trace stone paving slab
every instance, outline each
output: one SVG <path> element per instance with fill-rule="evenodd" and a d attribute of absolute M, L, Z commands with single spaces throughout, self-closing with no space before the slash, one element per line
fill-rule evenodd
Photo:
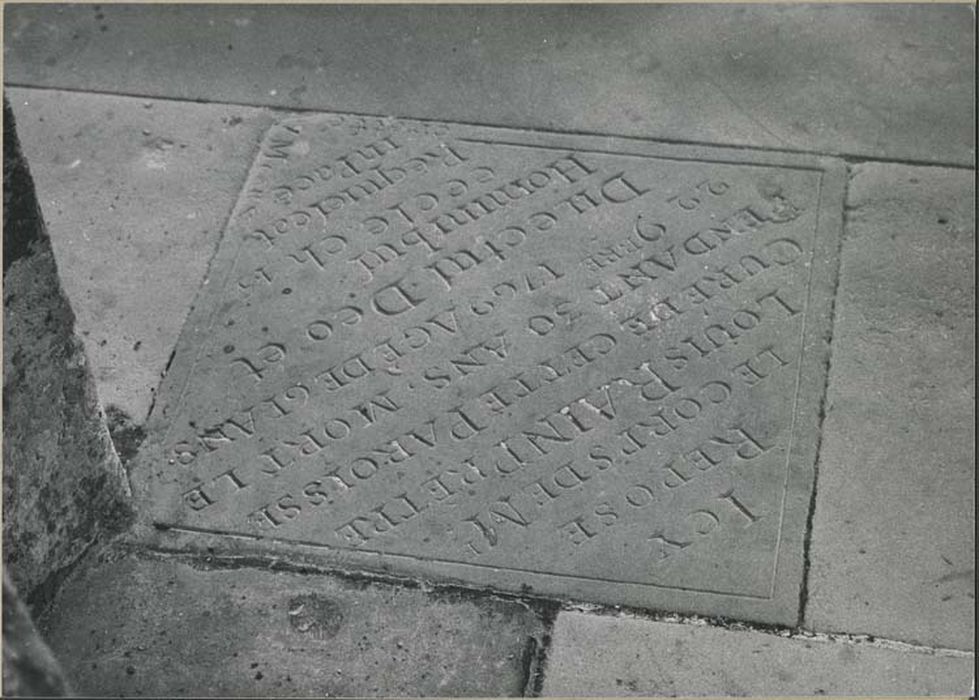
<path fill-rule="evenodd" d="M 9 88 L 8 92 L 22 144 L 35 180 L 40 206 L 51 236 L 64 287 L 76 316 L 76 325 L 90 360 L 102 404 L 118 408 L 137 424 L 143 424 L 178 335 L 217 244 L 258 143 L 272 117 L 257 109 Z"/>
<path fill-rule="evenodd" d="M 312 574 L 300 574 L 257 568 L 220 568 L 217 561 L 205 562 L 109 550 L 71 579 L 40 626 L 77 693 L 90 696 L 225 697 L 513 696 L 522 694 L 544 633 L 539 616 L 522 603 L 447 593 L 428 593 L 416 588 Z"/>
<path fill-rule="evenodd" d="M 930 645 L 974 649 L 975 624 L 975 171 L 865 164 L 852 167 L 836 309 L 831 368 L 812 537 L 807 625 L 819 630 L 865 633 Z"/>
<path fill-rule="evenodd" d="M 974 659 L 970 654 L 935 654 L 925 651 L 846 640 L 791 638 L 749 630 L 731 630 L 704 625 L 657 622 L 623 616 L 615 617 L 576 612 L 560 612 L 556 622 L 546 664 L 542 696 L 734 696 L 967 695 L 972 682 Z"/>
<path fill-rule="evenodd" d="M 16 5 L 5 6 L 5 80 L 22 85 L 435 119 L 854 154 L 872 157 L 975 164 L 975 19 L 967 5 L 917 4 L 704 6 L 358 7 L 59 5 Z"/>
<path fill-rule="evenodd" d="M 256 539 L 278 553 L 284 541 L 314 548 L 333 563 L 468 581 L 516 592 L 530 588 L 547 595 L 794 623 L 798 614 L 803 528 L 808 509 L 841 222 L 843 167 L 837 160 L 764 153 L 400 120 L 374 120 L 328 113 L 283 119 L 267 135 L 162 385 L 134 477 L 142 516 L 157 527 Z"/>

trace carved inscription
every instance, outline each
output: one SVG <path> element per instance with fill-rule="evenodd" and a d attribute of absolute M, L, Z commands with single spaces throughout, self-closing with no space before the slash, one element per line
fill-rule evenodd
<path fill-rule="evenodd" d="M 804 408 L 819 399 L 799 391 L 819 363 L 812 348 L 814 270 L 828 264 L 819 238 L 823 168 L 725 153 L 720 157 L 637 142 L 527 134 L 432 123 L 324 115 L 286 120 L 270 129 L 161 394 L 158 412 L 166 437 L 143 455 L 138 476 L 160 527 L 248 536 L 259 542 L 294 542 L 368 561 L 413 562 L 477 581 L 480 571 L 504 572 L 514 587 L 539 581 L 606 582 L 656 595 L 719 595 L 764 600 L 773 595 L 783 541 L 797 539 L 797 503 L 807 494 L 806 465 L 793 462 Z"/>

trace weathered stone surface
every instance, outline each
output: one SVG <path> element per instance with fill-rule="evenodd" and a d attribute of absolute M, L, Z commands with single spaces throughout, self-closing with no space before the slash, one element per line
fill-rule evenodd
<path fill-rule="evenodd" d="M 19 84 L 386 115 L 393 114 L 511 126 L 547 128 L 972 164 L 975 158 L 975 21 L 966 5 L 653 5 L 457 7 L 243 6 L 11 6 L 6 9 L 4 62 L 8 80 Z"/>
<path fill-rule="evenodd" d="M 869 164 L 854 167 L 850 183 L 846 232 L 843 248 L 824 436 L 822 443 L 812 541 L 807 624 L 815 629 L 866 633 L 926 644 L 973 649 L 975 609 L 975 172 Z"/>
<path fill-rule="evenodd" d="M 543 633 L 538 616 L 521 603 L 424 592 L 416 588 L 249 568 L 206 568 L 180 560 L 111 552 L 67 583 L 62 596 L 41 626 L 78 692 L 91 696 L 221 697 L 380 696 L 520 696 Z"/>
<path fill-rule="evenodd" d="M 128 522 L 128 484 L 109 437 L 82 344 L 74 334 L 74 316 L 60 285 L 55 261 L 35 196 L 28 168 L 21 156 L 10 111 L 5 107 L 4 142 L 3 486 L 3 557 L 13 581 L 28 603 L 43 599 L 47 593 L 40 585 L 54 582 L 58 572 L 75 561 L 98 536 L 115 530 Z"/>
<path fill-rule="evenodd" d="M 147 428 L 153 435 L 137 466 L 142 513 L 157 526 L 310 545 L 331 561 L 551 594 L 790 622 L 796 621 L 803 527 L 808 505 L 842 202 L 842 168 L 829 160 L 420 122 L 319 115 L 281 121 L 267 136 L 183 334 Z"/>
<path fill-rule="evenodd" d="M 2 692 L 4 697 L 45 697 L 69 695 L 70 691 L 59 665 L 44 642 L 40 637 L 26 607 L 19 598 L 8 574 L 4 571 L 2 596 L 3 614 L 2 645 L 3 649 Z"/>
<path fill-rule="evenodd" d="M 76 327 L 90 359 L 102 404 L 120 412 L 119 420 L 143 424 L 181 328 L 240 188 L 262 132 L 272 120 L 263 110 L 41 90 L 11 89 L 9 94 L 26 155 L 29 159 L 62 277 L 63 286 L 77 316 Z"/>
<path fill-rule="evenodd" d="M 969 692 L 974 660 L 971 655 L 931 654 L 923 651 L 841 640 L 789 638 L 746 630 L 728 630 L 709 626 L 656 622 L 626 617 L 610 617 L 563 611 L 557 619 L 545 669 L 543 696 L 757 696 L 940 695 L 963 696 Z"/>

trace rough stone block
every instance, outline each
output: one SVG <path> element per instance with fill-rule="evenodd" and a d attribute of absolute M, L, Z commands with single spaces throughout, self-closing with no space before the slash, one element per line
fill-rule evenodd
<path fill-rule="evenodd" d="M 221 568 L 219 559 L 207 563 L 111 550 L 68 582 L 54 608 L 40 624 L 78 693 L 95 696 L 224 697 L 431 696 L 513 696 L 522 694 L 544 633 L 539 616 L 522 603 L 454 594 L 427 593 L 419 589 L 308 573 L 301 574 L 246 567 Z"/>
<path fill-rule="evenodd" d="M 854 167 L 850 181 L 825 421 L 812 537 L 807 624 L 815 629 L 870 634 L 931 645 L 973 649 L 975 625 L 975 171 L 866 164 Z"/>
<path fill-rule="evenodd" d="M 74 316 L 60 285 L 53 253 L 36 201 L 28 168 L 19 151 L 12 116 L 5 105 L 4 160 L 3 487 L 3 560 L 17 588 L 30 604 L 43 600 L 60 572 L 77 559 L 94 540 L 127 524 L 130 518 L 126 478 L 110 439 L 82 344 L 74 334 Z"/>
<path fill-rule="evenodd" d="M 803 529 L 808 510 L 841 218 L 843 169 L 831 159 L 669 146 L 651 142 L 328 114 L 283 119 L 269 131 L 187 324 L 147 427 L 150 434 L 135 471 L 145 523 L 167 530 L 240 536 L 285 553 L 284 544 L 306 547 L 335 563 L 551 595 L 795 623 L 798 611 Z"/>
<path fill-rule="evenodd" d="M 748 630 L 731 630 L 704 625 L 668 623 L 625 617 L 600 616 L 575 612 L 563 612 L 558 615 L 545 669 L 543 696 L 733 696 L 966 695 L 970 687 L 974 658 L 968 654 L 935 654 L 920 650 L 838 639 L 792 638 Z"/>

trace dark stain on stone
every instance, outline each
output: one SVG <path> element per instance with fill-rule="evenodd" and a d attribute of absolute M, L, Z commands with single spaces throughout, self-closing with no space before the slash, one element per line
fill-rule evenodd
<path fill-rule="evenodd" d="M 756 186 L 757 190 L 762 197 L 766 199 L 771 200 L 781 197 L 783 194 L 783 190 L 781 184 L 776 180 L 770 177 L 767 177 L 760 180 Z"/>
<path fill-rule="evenodd" d="M 954 571 L 948 574 L 942 576 L 935 580 L 939 583 L 947 583 L 958 580 L 964 580 L 973 579 L 975 575 L 974 569 L 963 569 L 965 570 Z"/>
<path fill-rule="evenodd" d="M 288 70 L 294 68 L 301 68 L 311 70 L 316 68 L 316 64 L 309 60 L 301 57 L 294 56 L 290 54 L 283 54 L 277 60 L 275 66 L 278 69 Z"/>
<path fill-rule="evenodd" d="M 337 602 L 327 597 L 317 594 L 306 594 L 291 598 L 288 605 L 287 613 L 291 627 L 299 633 L 310 635 L 317 639 L 328 639 L 336 636 L 342 625 L 344 618 L 342 610 Z"/>
<path fill-rule="evenodd" d="M 646 56 L 644 61 L 641 62 L 637 67 L 638 72 L 645 74 L 650 74 L 655 72 L 661 65 L 661 61 L 651 54 Z"/>
<path fill-rule="evenodd" d="M 139 448 L 146 437 L 145 429 L 134 423 L 130 416 L 116 406 L 110 405 L 105 408 L 107 424 L 112 440 L 123 466 L 128 470 L 129 464 L 138 452 Z M 138 343 L 134 350 L 138 349 Z"/>

